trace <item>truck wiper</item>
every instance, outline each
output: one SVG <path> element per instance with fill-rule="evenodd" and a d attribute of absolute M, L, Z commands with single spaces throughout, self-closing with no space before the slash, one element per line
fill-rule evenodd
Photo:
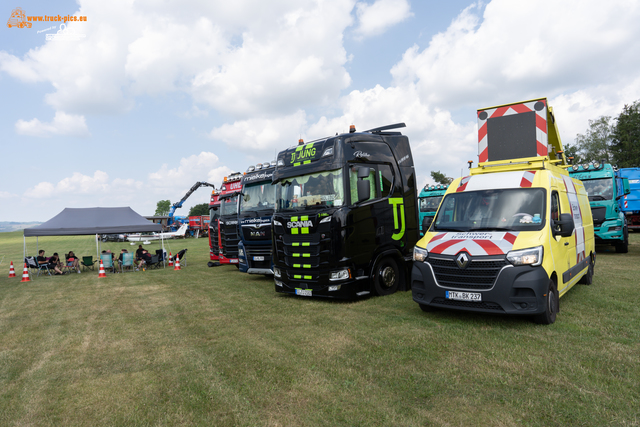
<path fill-rule="evenodd" d="M 607 200 L 606 198 L 600 195 L 592 195 L 594 196 L 590 196 L 587 198 L 591 201 Z"/>
<path fill-rule="evenodd" d="M 474 228 L 470 228 L 469 231 L 476 231 L 480 230 L 485 231 L 501 231 L 510 230 L 510 227 L 472 227 Z"/>

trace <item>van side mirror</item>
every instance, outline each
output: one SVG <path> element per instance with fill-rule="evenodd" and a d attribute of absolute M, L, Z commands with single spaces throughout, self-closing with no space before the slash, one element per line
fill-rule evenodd
<path fill-rule="evenodd" d="M 357 170 L 357 178 L 358 176 L 357 184 L 357 188 L 358 202 L 362 202 L 368 200 L 370 197 L 370 181 L 366 179 L 370 174 L 370 168 L 365 166 L 360 166 Z"/>
<path fill-rule="evenodd" d="M 560 219 L 558 220 L 552 221 L 552 226 L 554 235 L 559 235 L 562 237 L 570 237 L 574 231 L 575 225 L 573 218 L 571 214 L 566 213 L 564 214 L 560 214 Z"/>
<path fill-rule="evenodd" d="M 422 232 L 425 233 L 427 232 L 433 222 L 434 217 L 432 216 L 426 216 L 423 218 L 422 225 Z"/>

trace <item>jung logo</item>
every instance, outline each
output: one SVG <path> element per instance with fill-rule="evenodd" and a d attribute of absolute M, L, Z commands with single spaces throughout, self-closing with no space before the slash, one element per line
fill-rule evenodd
<path fill-rule="evenodd" d="M 466 253 L 462 252 L 456 258 L 456 263 L 460 269 L 463 269 L 467 267 L 469 261 L 469 257 Z"/>

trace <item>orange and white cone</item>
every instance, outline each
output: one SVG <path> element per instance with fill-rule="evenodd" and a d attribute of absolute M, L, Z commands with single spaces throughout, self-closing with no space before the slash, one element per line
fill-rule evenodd
<path fill-rule="evenodd" d="M 169 257 L 169 261 L 168 265 L 169 267 L 174 266 L 174 265 L 171 252 L 170 253 Z"/>
<path fill-rule="evenodd" d="M 15 272 L 14 267 L 12 260 L 10 266 L 9 278 L 16 277 L 16 276 Z"/>
<path fill-rule="evenodd" d="M 179 257 L 180 256 L 176 255 L 176 260 L 175 264 L 174 271 L 177 270 L 181 270 L 180 266 Z"/>
<path fill-rule="evenodd" d="M 21 282 L 30 282 L 29 273 L 27 266 L 27 264 L 25 263 Z"/>
<path fill-rule="evenodd" d="M 106 277 L 106 275 L 103 264 L 102 260 L 100 260 L 100 265 L 99 276 L 98 276 L 99 278 L 104 277 Z"/>

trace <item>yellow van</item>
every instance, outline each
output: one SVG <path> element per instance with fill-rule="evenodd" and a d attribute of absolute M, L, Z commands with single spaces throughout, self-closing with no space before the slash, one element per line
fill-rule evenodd
<path fill-rule="evenodd" d="M 553 324 L 559 309 L 559 299 L 576 283 L 591 284 L 594 275 L 595 255 L 592 217 L 587 194 L 581 181 L 569 177 L 558 139 L 532 157 L 493 160 L 490 156 L 470 171 L 470 175 L 456 180 L 450 185 L 433 220 L 425 224 L 426 234 L 415 246 L 411 282 L 413 298 L 425 312 L 437 307 L 480 312 L 531 315 L 538 324 Z M 546 100 L 543 114 L 547 115 Z M 499 149 L 494 158 L 502 155 Z M 506 151 L 518 152 L 512 147 Z"/>

